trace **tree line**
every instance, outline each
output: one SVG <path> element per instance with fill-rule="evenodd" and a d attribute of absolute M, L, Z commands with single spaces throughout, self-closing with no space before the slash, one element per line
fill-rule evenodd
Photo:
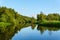
<path fill-rule="evenodd" d="M 60 21 L 60 15 L 57 13 L 51 13 L 47 15 L 42 12 L 41 13 L 37 15 L 37 20 L 38 22 L 47 21 Z"/>
<path fill-rule="evenodd" d="M 14 9 L 5 7 L 0 7 L 0 22 L 4 22 L 7 23 L 5 22 L 10 23 L 13 25 L 19 25 L 21 23 L 33 23 L 37 20 L 33 17 L 30 17 L 24 16 L 15 11 Z"/>
<path fill-rule="evenodd" d="M 57 13 L 51 13 L 47 15 L 42 12 L 39 13 L 41 14 L 37 14 L 37 19 L 33 18 L 35 17 L 30 17 L 24 16 L 14 10 L 15 9 L 4 7 L 0 7 L 0 26 L 2 21 L 3 22 L 6 24 L 7 22 L 7 24 L 10 23 L 13 25 L 19 25 L 21 23 L 25 23 L 23 24 L 28 23 L 39 23 L 47 21 L 60 21 L 60 15 Z"/>

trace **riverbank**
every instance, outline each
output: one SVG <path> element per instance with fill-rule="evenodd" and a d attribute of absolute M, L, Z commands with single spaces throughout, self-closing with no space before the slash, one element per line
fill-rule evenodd
<path fill-rule="evenodd" d="M 43 22 L 39 23 L 39 25 L 46 26 L 51 26 L 49 27 L 54 26 L 58 26 L 59 28 L 60 24 L 60 21 L 46 21 L 48 22 Z"/>
<path fill-rule="evenodd" d="M 10 23 L 4 22 L 0 22 L 0 27 L 3 26 L 8 26 L 12 24 Z"/>

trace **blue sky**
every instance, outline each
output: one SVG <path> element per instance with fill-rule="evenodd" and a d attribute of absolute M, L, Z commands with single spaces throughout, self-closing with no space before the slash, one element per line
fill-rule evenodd
<path fill-rule="evenodd" d="M 46 14 L 51 13 L 60 13 L 60 0 L 0 0 L 0 6 L 5 6 L 9 8 L 13 8 L 14 9 L 21 14 L 27 16 L 31 16 L 29 17 L 33 16 L 34 16 L 34 17 L 42 11 Z"/>

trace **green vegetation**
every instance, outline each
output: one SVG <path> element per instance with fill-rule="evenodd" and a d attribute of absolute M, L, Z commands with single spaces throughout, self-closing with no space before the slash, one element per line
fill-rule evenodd
<path fill-rule="evenodd" d="M 60 24 L 60 15 L 57 13 L 51 13 L 47 15 L 45 15 L 42 11 L 41 13 L 37 15 L 37 21 L 34 17 L 30 17 L 24 16 L 20 14 L 13 9 L 4 7 L 0 7 L 0 27 L 4 27 L 13 26 L 19 26 L 21 24 L 28 24 L 26 23 L 30 24 L 34 24 L 45 25 L 50 25 L 48 26 L 52 25 L 55 26 L 59 26 Z"/>
<path fill-rule="evenodd" d="M 45 15 L 42 11 L 41 13 L 37 15 L 37 19 L 33 18 L 35 17 L 30 17 L 24 16 L 20 14 L 13 9 L 4 7 L 0 7 L 0 39 L 3 40 L 7 40 L 11 38 L 17 31 L 22 29 L 23 28 L 30 26 L 31 26 L 32 30 L 33 28 L 33 31 L 36 26 L 36 24 L 38 24 L 37 27 L 38 25 L 37 30 L 40 30 L 42 34 L 44 31 L 44 30 L 48 29 L 48 30 L 52 31 L 50 30 L 56 30 L 60 29 L 59 25 L 60 27 L 60 15 L 57 13 L 51 13 L 47 15 Z M 42 27 L 38 27 L 41 26 L 42 26 Z M 43 26 L 44 26 L 45 27 L 43 27 Z M 48 26 L 48 27 L 47 28 L 47 26 Z M 57 26 L 57 27 L 56 28 L 56 26 Z M 1 38 L 1 36 L 2 36 L 2 37 Z M 4 36 L 4 37 L 3 38 L 3 36 Z"/>
<path fill-rule="evenodd" d="M 6 26 L 11 24 L 12 25 L 16 26 L 19 25 L 21 24 L 19 23 L 24 23 L 22 24 L 29 23 L 33 23 L 37 20 L 35 18 L 31 17 L 23 16 L 17 12 L 13 9 L 4 7 L 0 7 L 0 26 L 5 26 L 6 24 Z"/>
<path fill-rule="evenodd" d="M 3 27 L 11 25 L 10 23 L 0 22 L 0 27 Z"/>
<path fill-rule="evenodd" d="M 11 40 L 12 38 L 15 34 L 16 32 L 17 34 L 18 30 L 20 31 L 22 29 L 30 26 L 31 24 L 28 23 L 24 24 L 21 23 L 19 26 L 9 26 L 5 28 L 3 27 L 4 28 L 0 28 L 0 40 Z"/>
<path fill-rule="evenodd" d="M 56 31 L 60 30 L 60 27 L 52 26 L 44 26 L 38 25 L 37 30 L 39 30 L 41 33 L 42 35 L 46 30 L 51 31 Z"/>
<path fill-rule="evenodd" d="M 37 15 L 37 20 L 39 25 L 44 25 L 55 26 L 59 26 L 60 24 L 60 15 L 57 13 L 51 13 L 47 15 L 45 15 L 42 11 L 41 13 Z"/>
<path fill-rule="evenodd" d="M 11 9 L 12 8 L 0 7 L 0 33 L 6 33 L 6 30 L 9 33 L 10 27 L 11 27 L 11 30 L 17 30 L 18 29 L 20 30 L 20 28 L 23 28 L 23 26 L 25 26 L 26 25 L 27 26 L 27 25 L 35 24 L 36 23 L 36 19 L 34 17 L 27 17 L 27 16 L 24 16 L 15 11 L 14 9 Z M 26 25 L 26 24 L 28 24 Z M 12 27 L 11 26 L 12 26 Z M 8 30 L 8 31 L 7 30 Z M 12 32 L 13 32 L 13 31 Z"/>

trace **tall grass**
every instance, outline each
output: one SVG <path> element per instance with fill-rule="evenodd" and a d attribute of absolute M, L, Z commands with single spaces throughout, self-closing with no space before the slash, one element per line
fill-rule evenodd
<path fill-rule="evenodd" d="M 4 22 L 0 22 L 0 32 L 4 32 L 5 31 L 7 27 L 11 25 L 11 23 Z"/>
<path fill-rule="evenodd" d="M 3 27 L 11 25 L 11 23 L 4 22 L 0 22 L 0 27 Z"/>
<path fill-rule="evenodd" d="M 4 22 L 0 22 L 0 29 L 2 28 L 6 29 L 5 28 L 11 25 L 11 23 Z"/>
<path fill-rule="evenodd" d="M 60 21 L 47 21 L 39 23 L 39 25 L 48 26 L 58 26 L 59 27 L 60 25 Z"/>

